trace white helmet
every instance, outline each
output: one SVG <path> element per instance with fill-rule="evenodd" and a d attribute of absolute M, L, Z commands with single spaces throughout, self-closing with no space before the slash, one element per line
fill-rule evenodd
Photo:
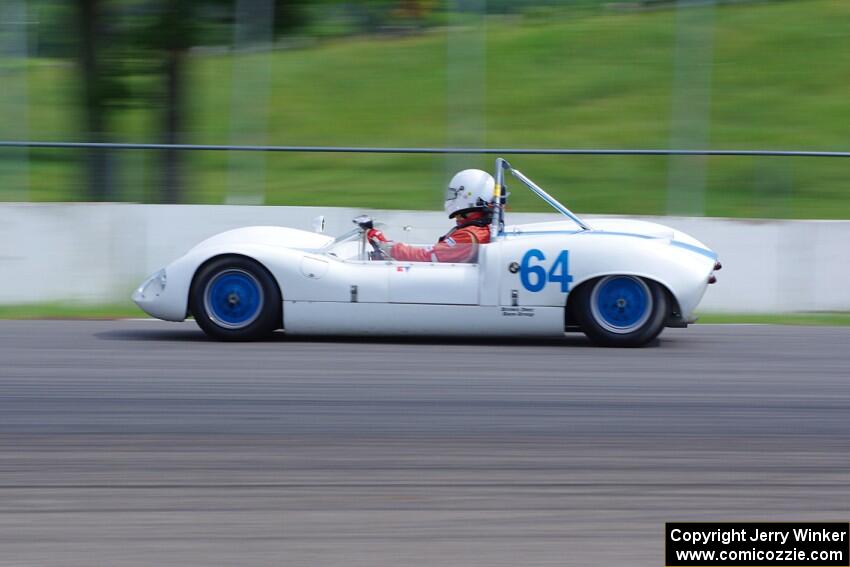
<path fill-rule="evenodd" d="M 493 201 L 495 182 L 492 176 L 487 172 L 476 169 L 467 169 L 456 174 L 451 180 L 446 191 L 444 207 L 450 219 L 458 214 L 471 210 L 485 208 Z"/>

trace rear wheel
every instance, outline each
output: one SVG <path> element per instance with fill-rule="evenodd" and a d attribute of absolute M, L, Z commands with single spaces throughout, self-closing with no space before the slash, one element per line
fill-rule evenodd
<path fill-rule="evenodd" d="M 604 346 L 623 347 L 633 347 L 642 346 L 656 337 L 663 328 L 666 320 L 669 304 L 666 291 L 660 285 L 653 281 L 630 275 L 611 275 L 594 280 L 583 285 L 575 291 L 573 314 L 584 332 L 593 342 Z"/>
<path fill-rule="evenodd" d="M 248 340 L 266 337 L 279 327 L 281 312 L 281 296 L 277 284 L 267 270 L 254 261 L 243 257 L 222 257 L 207 264 L 196 275 L 190 294 L 190 309 L 198 325 L 207 335 L 220 340 Z"/>

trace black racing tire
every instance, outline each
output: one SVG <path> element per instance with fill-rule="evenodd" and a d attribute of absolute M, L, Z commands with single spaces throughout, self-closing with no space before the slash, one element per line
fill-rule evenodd
<path fill-rule="evenodd" d="M 612 275 L 595 279 L 585 283 L 575 290 L 575 296 L 570 300 L 572 313 L 582 330 L 594 344 L 609 347 L 642 347 L 657 337 L 665 326 L 670 304 L 666 289 L 655 281 L 629 275 Z"/>
<path fill-rule="evenodd" d="M 202 266 L 194 277 L 189 298 L 189 308 L 197 324 L 210 338 L 226 341 L 246 341 L 266 338 L 281 326 L 282 310 L 281 293 L 276 281 L 264 267 L 254 260 L 240 256 L 224 256 L 215 259 Z"/>

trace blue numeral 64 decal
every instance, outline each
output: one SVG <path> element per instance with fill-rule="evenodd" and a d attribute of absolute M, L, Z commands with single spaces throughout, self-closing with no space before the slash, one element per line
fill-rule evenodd
<path fill-rule="evenodd" d="M 543 290 L 547 283 L 560 283 L 560 290 L 565 293 L 569 291 L 569 284 L 574 280 L 569 273 L 569 250 L 562 250 L 555 260 L 548 272 L 543 265 L 546 259 L 544 253 L 538 249 L 530 249 L 523 256 L 520 267 L 520 277 L 523 287 L 531 292 L 538 292 Z"/>

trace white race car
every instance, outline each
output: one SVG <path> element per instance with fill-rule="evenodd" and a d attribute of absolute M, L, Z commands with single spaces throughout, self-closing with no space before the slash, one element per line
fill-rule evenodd
<path fill-rule="evenodd" d="M 356 228 L 336 238 L 316 232 L 269 226 L 248 227 L 224 232 L 207 239 L 142 283 L 131 298 L 152 317 L 181 322 L 191 314 L 204 332 L 217 339 L 240 340 L 263 338 L 279 328 L 291 335 L 425 335 L 453 336 L 558 337 L 572 331 L 583 331 L 594 343 L 610 346 L 642 346 L 656 337 L 664 327 L 683 327 L 693 320 L 693 312 L 720 266 L 716 253 L 689 235 L 655 223 L 624 219 L 596 220 L 589 226 L 502 158 L 496 164 L 491 242 L 480 247 L 477 263 L 458 264 L 396 261 L 371 251 L 365 232 L 373 225 L 366 216 L 355 219 Z M 507 199 L 505 173 L 511 174 L 565 217 L 563 221 L 511 226 L 504 225 L 504 209 Z"/>

